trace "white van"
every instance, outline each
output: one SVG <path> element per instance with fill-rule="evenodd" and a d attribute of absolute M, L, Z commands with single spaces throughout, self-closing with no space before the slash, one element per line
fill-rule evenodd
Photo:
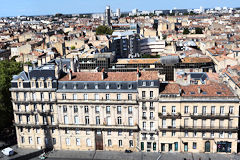
<path fill-rule="evenodd" d="M 2 152 L 4 155 L 9 156 L 13 155 L 14 154 L 14 150 L 12 148 L 8 147 L 4 149 L 3 148 Z"/>

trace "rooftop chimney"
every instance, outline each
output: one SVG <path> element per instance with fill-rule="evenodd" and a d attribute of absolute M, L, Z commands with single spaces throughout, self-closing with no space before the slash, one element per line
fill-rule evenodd
<path fill-rule="evenodd" d="M 69 80 L 72 80 L 72 70 L 70 69 L 68 73 L 69 77 Z"/>
<path fill-rule="evenodd" d="M 40 58 L 36 59 L 38 60 L 38 67 L 42 66 L 42 59 Z"/>
<path fill-rule="evenodd" d="M 141 75 L 141 74 L 138 67 L 137 69 L 137 80 Z"/>
<path fill-rule="evenodd" d="M 102 80 L 105 80 L 103 79 L 107 78 L 107 72 L 105 72 L 104 67 L 101 72 L 102 72 Z"/>
<path fill-rule="evenodd" d="M 23 69 L 27 74 L 29 72 L 29 68 L 28 64 L 24 64 Z"/>
<path fill-rule="evenodd" d="M 42 64 L 46 64 L 46 57 L 44 55 L 42 58 Z"/>
<path fill-rule="evenodd" d="M 179 93 L 181 96 L 182 93 L 182 89 L 180 87 L 179 89 Z"/>
<path fill-rule="evenodd" d="M 59 77 L 59 67 L 56 63 L 55 68 L 55 76 L 57 80 Z"/>
<path fill-rule="evenodd" d="M 200 95 L 201 92 L 201 88 L 199 86 L 198 88 L 198 92 Z"/>

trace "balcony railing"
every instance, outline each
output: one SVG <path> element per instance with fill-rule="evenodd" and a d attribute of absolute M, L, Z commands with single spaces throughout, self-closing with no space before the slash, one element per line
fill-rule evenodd
<path fill-rule="evenodd" d="M 173 114 L 168 114 L 170 113 L 166 114 L 159 113 L 159 115 L 158 113 L 159 118 L 174 119 L 180 119 L 181 117 L 181 113 Z"/>
<path fill-rule="evenodd" d="M 200 113 L 202 114 L 190 114 L 191 118 L 205 119 L 206 118 L 214 118 L 218 119 L 223 118 L 228 119 L 230 116 L 230 114 L 226 113 L 228 114 L 219 114 L 221 113 L 217 114 L 213 114 L 209 113 L 208 114 L 204 114 Z"/>
<path fill-rule="evenodd" d="M 91 129 L 122 129 L 135 130 L 139 130 L 139 129 L 138 125 L 104 125 L 88 124 L 89 125 L 81 124 L 59 124 L 59 127 L 62 128 L 76 128 Z"/>
<path fill-rule="evenodd" d="M 155 140 L 155 137 L 150 137 L 150 140 Z"/>
<path fill-rule="evenodd" d="M 206 130 L 207 131 L 238 131 L 238 127 L 222 126 L 180 126 L 181 130 L 194 131 L 198 131 L 196 130 L 202 131 Z"/>
<path fill-rule="evenodd" d="M 121 100 L 115 99 L 57 99 L 57 102 L 60 103 L 87 103 L 85 104 L 90 103 L 98 103 L 100 104 L 105 103 L 109 103 L 120 104 L 124 103 L 131 104 L 137 104 L 137 101 L 136 100 L 122 99 Z"/>
<path fill-rule="evenodd" d="M 151 106 L 150 105 L 150 110 L 155 110 L 155 107 Z"/>
<path fill-rule="evenodd" d="M 146 116 L 142 116 L 142 119 L 146 120 L 148 118 Z"/>
<path fill-rule="evenodd" d="M 142 140 L 147 140 L 147 137 L 142 137 Z"/>

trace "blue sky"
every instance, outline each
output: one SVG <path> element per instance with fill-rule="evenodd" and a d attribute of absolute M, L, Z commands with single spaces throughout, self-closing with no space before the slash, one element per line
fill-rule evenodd
<path fill-rule="evenodd" d="M 177 8 L 199 8 L 201 5 L 205 8 L 212 8 L 217 6 L 224 7 L 222 6 L 233 7 L 240 7 L 240 0 L 1 0 L 0 11 L 0 17 L 7 16 L 31 15 L 38 15 L 49 14 L 62 13 L 66 14 L 71 13 L 82 13 L 103 12 L 106 5 L 110 5 L 112 10 L 114 11 L 119 8 L 123 11 L 130 11 L 135 8 L 137 8 L 140 10 L 168 9 Z"/>

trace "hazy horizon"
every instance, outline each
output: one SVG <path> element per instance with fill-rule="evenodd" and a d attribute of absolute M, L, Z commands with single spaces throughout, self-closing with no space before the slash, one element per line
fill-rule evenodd
<path fill-rule="evenodd" d="M 140 10 L 145 10 L 149 11 L 156 10 L 172 9 L 174 8 L 181 9 L 185 9 L 198 8 L 201 6 L 204 8 L 213 8 L 218 6 L 221 7 L 229 7 L 233 8 L 236 7 L 240 7 L 240 1 L 238 0 L 194 0 L 194 4 L 191 0 L 170 0 L 166 1 L 162 0 L 150 0 L 146 1 L 142 0 L 112 0 L 114 1 L 106 0 L 43 0 L 39 1 L 35 0 L 12 0 L 8 1 L 3 1 L 1 4 L 0 17 L 15 16 L 19 16 L 23 15 L 27 16 L 38 15 L 50 15 L 58 13 L 67 14 L 95 13 L 100 13 L 104 11 L 106 5 L 110 5 L 114 13 L 118 7 L 122 12 L 126 12 L 136 8 Z"/>

